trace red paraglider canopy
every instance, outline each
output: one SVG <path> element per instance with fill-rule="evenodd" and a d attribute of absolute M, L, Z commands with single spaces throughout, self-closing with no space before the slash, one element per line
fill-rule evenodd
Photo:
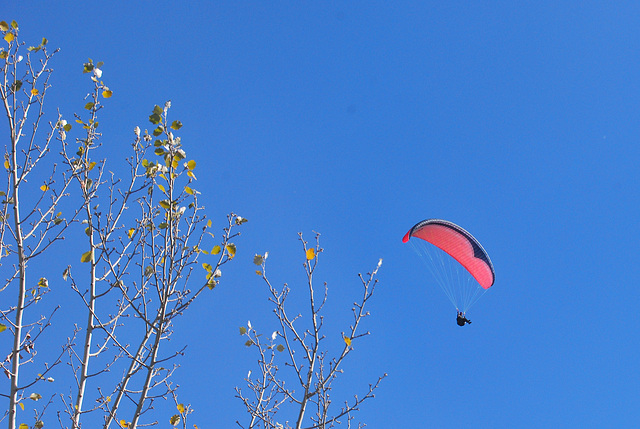
<path fill-rule="evenodd" d="M 476 239 L 468 232 L 454 223 L 445 220 L 437 219 L 427 219 L 415 225 L 403 238 L 404 243 L 408 242 L 411 237 L 419 238 L 428 242 L 438 247 L 448 254 L 461 264 L 478 282 L 482 288 L 487 289 L 493 285 L 495 280 L 495 275 L 493 267 L 488 255 L 484 249 Z"/>

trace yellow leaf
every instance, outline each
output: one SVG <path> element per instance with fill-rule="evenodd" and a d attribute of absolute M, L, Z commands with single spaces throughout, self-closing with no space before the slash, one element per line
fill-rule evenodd
<path fill-rule="evenodd" d="M 180 416 L 178 415 L 173 415 L 170 419 L 170 423 L 172 426 L 176 426 L 180 421 Z"/>
<path fill-rule="evenodd" d="M 19 429 L 29 429 L 29 426 L 27 424 L 23 423 L 19 425 Z M 20 406 L 24 409 L 24 405 L 21 403 L 20 402 Z"/>
<path fill-rule="evenodd" d="M 0 21 L 0 30 L 5 32 L 9 30 L 9 26 L 6 21 Z"/>
<path fill-rule="evenodd" d="M 33 96 L 37 96 L 39 94 L 39 90 L 37 88 L 33 88 L 31 91 L 31 93 Z"/>
<path fill-rule="evenodd" d="M 1 323 L 0 324 L 0 333 L 6 330 L 7 329 L 6 325 L 5 325 Z"/>
<path fill-rule="evenodd" d="M 10 169 L 10 164 L 8 160 L 5 160 L 4 165 L 6 169 Z"/>
<path fill-rule="evenodd" d="M 111 396 L 107 396 L 109 397 L 106 397 L 106 402 L 111 402 Z"/>
<path fill-rule="evenodd" d="M 24 412 L 24 405 L 21 401 L 19 404 L 19 405 Z M 20 428 L 22 428 L 22 424 L 21 423 Z M 27 427 L 28 429 L 28 426 Z"/>
<path fill-rule="evenodd" d="M 15 38 L 15 37 L 13 33 L 8 33 L 4 36 L 4 40 L 8 43 L 11 43 Z"/>
<path fill-rule="evenodd" d="M 180 413 L 184 413 L 185 409 L 185 408 L 183 404 L 179 404 L 178 403 L 177 408 Z"/>
<path fill-rule="evenodd" d="M 187 164 L 188 169 L 190 170 L 194 170 L 196 166 L 196 161 L 194 160 L 190 160 Z"/>
<path fill-rule="evenodd" d="M 108 90 L 103 91 L 102 95 L 103 95 L 104 98 L 108 98 L 112 97 L 113 93 L 112 91 L 107 89 Z"/>
<path fill-rule="evenodd" d="M 232 243 L 228 243 L 225 248 L 229 254 L 229 258 L 231 259 L 235 256 L 236 252 L 236 245 Z"/>
<path fill-rule="evenodd" d="M 211 227 L 212 225 L 212 221 L 210 220 L 208 220 L 207 225 L 207 227 Z"/>
<path fill-rule="evenodd" d="M 179 164 L 179 161 L 177 159 L 173 159 L 172 164 L 171 164 L 173 169 L 178 168 Z"/>
<path fill-rule="evenodd" d="M 97 163 L 95 162 L 91 162 L 88 167 L 88 171 L 90 171 L 95 167 Z"/>
<path fill-rule="evenodd" d="M 186 193 L 191 194 L 189 195 L 194 195 L 194 193 L 193 189 L 187 186 L 184 189 Z"/>
<path fill-rule="evenodd" d="M 311 248 L 306 251 L 306 256 L 307 260 L 311 260 L 315 258 L 316 254 L 315 253 L 315 249 L 313 248 Z"/>
<path fill-rule="evenodd" d="M 345 336 L 345 337 L 343 338 L 345 343 L 349 348 L 351 345 L 351 339 Z"/>
<path fill-rule="evenodd" d="M 197 179 L 194 173 L 192 172 L 194 171 L 189 170 L 188 172 L 187 170 L 187 175 L 194 180 L 198 180 Z"/>
<path fill-rule="evenodd" d="M 46 184 L 44 185 L 43 185 L 39 188 L 44 192 L 50 189 Z"/>
<path fill-rule="evenodd" d="M 129 423 L 128 423 L 123 419 L 119 421 L 120 426 L 123 428 L 127 428 L 129 427 Z"/>
<path fill-rule="evenodd" d="M 164 186 L 160 184 L 157 184 L 158 188 L 163 192 L 166 192 Z"/>
<path fill-rule="evenodd" d="M 81 258 L 81 262 L 84 263 L 88 262 L 93 260 L 93 253 L 91 250 L 82 254 Z"/>
<path fill-rule="evenodd" d="M 221 249 L 222 248 L 218 245 L 215 245 L 211 251 L 211 254 L 216 255 L 220 253 Z"/>
<path fill-rule="evenodd" d="M 256 270 L 256 274 L 259 276 L 262 276 L 263 274 L 263 272 L 259 270 Z"/>
<path fill-rule="evenodd" d="M 167 200 L 163 200 L 159 202 L 159 205 L 163 208 L 168 210 L 170 207 L 170 205 L 168 201 Z"/>
<path fill-rule="evenodd" d="M 131 239 L 135 231 L 135 229 L 134 228 L 130 228 L 127 232 L 127 234 L 129 238 L 130 239 Z"/>

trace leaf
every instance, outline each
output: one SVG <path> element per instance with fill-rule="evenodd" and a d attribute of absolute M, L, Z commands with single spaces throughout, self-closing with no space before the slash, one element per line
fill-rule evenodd
<path fill-rule="evenodd" d="M 247 329 L 243 326 L 242 325 L 239 329 L 240 333 L 240 335 L 245 335 L 247 331 Z"/>
<path fill-rule="evenodd" d="M 166 192 L 164 186 L 160 184 L 157 184 L 158 188 L 163 192 Z"/>
<path fill-rule="evenodd" d="M 221 247 L 219 245 L 215 245 L 211 251 L 212 256 L 213 255 L 216 255 L 220 253 L 221 251 Z"/>
<path fill-rule="evenodd" d="M 97 164 L 97 162 L 91 162 L 88 167 L 88 171 L 91 171 Z"/>
<path fill-rule="evenodd" d="M 67 124 L 62 128 L 67 132 L 68 132 L 72 129 L 72 125 L 71 124 Z"/>
<path fill-rule="evenodd" d="M 254 257 L 253 262 L 254 264 L 259 266 L 263 264 L 264 263 L 264 259 L 262 255 L 256 254 Z"/>
<path fill-rule="evenodd" d="M 81 262 L 84 263 L 89 262 L 93 260 L 93 251 L 91 250 L 82 254 L 81 258 Z"/>
<path fill-rule="evenodd" d="M 213 269 L 211 265 L 207 263 L 203 263 L 202 266 L 207 272 L 211 273 Z"/>
<path fill-rule="evenodd" d="M 38 420 L 34 425 L 34 427 L 35 429 L 39 429 L 43 428 L 44 424 L 42 421 Z"/>
<path fill-rule="evenodd" d="M 185 192 L 191 195 L 194 195 L 194 190 L 191 188 L 187 186 L 186 185 L 184 189 L 185 191 Z"/>
<path fill-rule="evenodd" d="M 95 105 L 95 103 L 93 102 L 89 102 L 83 107 L 87 110 L 91 110 Z"/>
<path fill-rule="evenodd" d="M 236 252 L 236 245 L 232 243 L 230 243 L 225 246 L 225 248 L 229 254 L 229 258 L 231 259 L 235 256 Z"/>
<path fill-rule="evenodd" d="M 23 423 L 22 422 L 19 426 L 19 429 L 29 429 L 29 426 L 27 424 Z M 19 404 L 24 411 L 24 407 L 23 403 L 19 403 Z"/>
<path fill-rule="evenodd" d="M 251 347 L 249 346 L 253 345 L 253 341 L 251 340 L 247 340 L 244 345 L 248 347 Z"/>
<path fill-rule="evenodd" d="M 50 189 L 48 185 L 47 187 L 46 183 L 44 186 L 43 184 L 40 188 L 40 190 L 44 192 Z"/>
<path fill-rule="evenodd" d="M 102 92 L 102 96 L 105 98 L 111 98 L 113 94 L 112 90 L 106 89 Z"/>
<path fill-rule="evenodd" d="M 125 422 L 127 421 L 123 419 L 119 421 L 120 426 L 123 428 L 127 428 L 129 427 L 129 423 Z"/>
<path fill-rule="evenodd" d="M 180 421 L 180 415 L 176 414 L 177 415 L 173 415 L 170 419 L 170 423 L 172 426 L 176 426 Z"/>
<path fill-rule="evenodd" d="M 37 88 L 33 88 L 31 91 L 31 95 L 36 96 L 39 94 L 39 90 Z"/>
<path fill-rule="evenodd" d="M 3 31 L 7 31 L 9 30 L 9 26 L 6 21 L 0 21 L 0 30 Z"/>
<path fill-rule="evenodd" d="M 178 404 L 177 407 L 177 409 L 181 414 L 185 412 L 185 408 L 183 404 Z"/>
<path fill-rule="evenodd" d="M 62 276 L 65 281 L 67 280 L 69 273 L 69 268 L 67 267 L 63 272 Z"/>
<path fill-rule="evenodd" d="M 168 210 L 169 208 L 170 210 L 170 205 L 169 200 L 163 200 L 159 202 L 159 205 L 163 208 Z"/>
<path fill-rule="evenodd" d="M 48 42 L 48 39 L 44 38 L 43 37 L 41 44 L 41 46 L 45 46 Z"/>
<path fill-rule="evenodd" d="M 24 405 L 21 401 L 19 404 L 19 405 L 24 412 Z M 20 427 L 20 429 L 22 429 L 23 425 L 28 429 L 28 426 L 25 424 L 21 424 Z"/>
<path fill-rule="evenodd" d="M 127 232 L 128 238 L 131 239 L 135 231 L 135 229 L 134 228 L 130 228 Z"/>
<path fill-rule="evenodd" d="M 14 19 L 11 23 L 12 28 L 16 30 L 18 29 L 18 25 L 16 21 Z"/>
<path fill-rule="evenodd" d="M 179 121 L 177 120 L 172 122 L 171 127 L 174 130 L 178 130 L 182 127 L 182 123 Z"/>
<path fill-rule="evenodd" d="M 187 168 L 190 170 L 194 170 L 196 166 L 196 161 L 194 160 L 190 160 L 187 164 Z"/>
<path fill-rule="evenodd" d="M 156 125 L 160 123 L 162 119 L 160 115 L 161 114 L 154 113 L 153 114 L 149 116 L 149 120 L 152 124 Z"/>
<path fill-rule="evenodd" d="M 159 230 L 160 229 L 166 229 L 168 228 L 168 224 L 167 222 L 163 222 L 158 225 Z"/>
<path fill-rule="evenodd" d="M 41 399 L 43 397 L 39 394 L 37 393 L 33 393 L 28 397 L 32 400 L 37 401 Z"/>
<path fill-rule="evenodd" d="M 263 275 L 263 272 L 261 270 L 257 270 L 255 271 L 256 275 L 261 276 Z"/>
<path fill-rule="evenodd" d="M 4 166 L 6 169 L 10 169 L 10 163 L 7 159 L 6 161 L 5 159 Z"/>
<path fill-rule="evenodd" d="M 14 34 L 12 33 L 6 33 L 4 37 L 4 39 L 7 43 L 11 43 L 15 38 Z"/>
<path fill-rule="evenodd" d="M 5 325 L 1 323 L 0 324 L 0 333 L 6 330 L 7 329 L 6 325 Z"/>
<path fill-rule="evenodd" d="M 163 113 L 163 109 L 160 106 L 156 105 L 155 104 L 153 111 L 154 114 L 158 114 L 159 115 Z"/>
<path fill-rule="evenodd" d="M 217 281 L 212 277 L 210 277 L 207 283 L 207 287 L 211 290 L 213 290 L 217 284 Z M 209 276 L 211 275 L 210 273 Z"/>
<path fill-rule="evenodd" d="M 7 59 L 8 57 L 8 52 L 2 49 L 0 49 L 0 59 Z"/>
<path fill-rule="evenodd" d="M 306 251 L 306 256 L 307 260 L 311 260 L 315 258 L 316 257 L 315 250 L 314 248 L 311 248 Z"/>
<path fill-rule="evenodd" d="M 345 336 L 346 337 L 343 337 L 345 344 L 349 347 L 351 347 L 351 341 L 352 343 L 351 339 Z"/>
<path fill-rule="evenodd" d="M 276 348 L 278 352 L 283 352 L 285 349 L 285 347 L 281 344 L 279 344 Z"/>

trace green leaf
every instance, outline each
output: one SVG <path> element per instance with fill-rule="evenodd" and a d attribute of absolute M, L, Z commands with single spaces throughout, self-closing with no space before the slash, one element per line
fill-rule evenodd
<path fill-rule="evenodd" d="M 91 236 L 91 227 L 87 227 L 85 230 L 85 234 L 88 236 Z"/>
<path fill-rule="evenodd" d="M 62 128 L 67 132 L 68 132 L 72 129 L 72 125 L 68 123 L 69 124 L 67 124 Z"/>
<path fill-rule="evenodd" d="M 184 191 L 189 194 L 192 195 L 194 195 L 194 190 L 191 188 L 187 186 L 185 186 Z"/>
<path fill-rule="evenodd" d="M 211 265 L 207 263 L 203 263 L 202 265 L 205 270 L 210 273 L 212 272 L 212 267 Z"/>
<path fill-rule="evenodd" d="M 7 59 L 8 57 L 8 52 L 2 49 L 0 49 L 0 59 Z"/>
<path fill-rule="evenodd" d="M 163 200 L 159 202 L 159 205 L 163 208 L 168 210 L 169 208 L 170 210 L 170 204 L 169 200 Z"/>
<path fill-rule="evenodd" d="M 162 134 L 164 130 L 162 126 L 158 126 L 153 132 L 152 134 L 157 137 L 158 136 Z"/>
<path fill-rule="evenodd" d="M 11 23 L 12 28 L 16 30 L 18 29 L 18 25 L 16 21 L 14 19 Z"/>
<path fill-rule="evenodd" d="M 253 261 L 254 264 L 259 266 L 263 264 L 264 263 L 264 259 L 262 255 L 255 254 Z"/>
<path fill-rule="evenodd" d="M 162 119 L 160 115 L 161 114 L 154 113 L 153 114 L 149 116 L 149 120 L 152 124 L 156 125 L 160 123 Z"/>
<path fill-rule="evenodd" d="M 89 73 L 93 71 L 94 67 L 92 60 L 89 59 L 89 62 L 83 64 L 83 73 Z"/>
<path fill-rule="evenodd" d="M 163 222 L 158 225 L 159 230 L 160 229 L 166 229 L 168 228 L 168 224 L 167 222 Z"/>
<path fill-rule="evenodd" d="M 17 92 L 22 86 L 22 81 L 18 80 L 16 80 L 11 86 L 10 88 L 12 92 Z"/>
<path fill-rule="evenodd" d="M 94 107 L 95 103 L 93 102 L 89 102 L 83 107 L 87 110 L 91 110 Z"/>
<path fill-rule="evenodd" d="M 93 260 L 93 251 L 90 250 L 82 254 L 81 258 L 81 262 L 84 263 L 89 262 Z"/>
<path fill-rule="evenodd" d="M 43 46 L 45 46 L 48 42 L 49 41 L 45 38 L 43 38 L 41 44 Z"/>
<path fill-rule="evenodd" d="M 245 342 L 245 346 L 249 347 L 254 344 L 252 340 L 248 340 Z"/>
<path fill-rule="evenodd" d="M 146 267 L 144 273 L 145 277 L 148 277 L 152 275 L 155 271 L 153 266 L 150 265 Z"/>
<path fill-rule="evenodd" d="M 156 105 L 155 104 L 153 111 L 153 113 L 159 115 L 163 113 L 163 109 L 160 106 Z"/>
<path fill-rule="evenodd" d="M 39 429 L 43 428 L 44 424 L 42 421 L 38 420 L 34 425 L 34 427 L 35 429 Z"/>
<path fill-rule="evenodd" d="M 247 329 L 243 326 L 242 325 L 239 329 L 240 333 L 240 335 L 245 335 L 247 331 Z"/>
<path fill-rule="evenodd" d="M 220 253 L 221 251 L 221 247 L 218 245 L 215 245 L 211 251 L 211 254 L 216 255 Z"/>
<path fill-rule="evenodd" d="M 178 130 L 182 127 L 182 123 L 181 122 L 176 120 L 172 122 L 171 127 L 174 130 Z"/>
<path fill-rule="evenodd" d="M 165 150 L 164 149 L 160 147 L 160 148 L 155 149 L 154 152 L 156 155 L 161 156 L 165 154 Z"/>

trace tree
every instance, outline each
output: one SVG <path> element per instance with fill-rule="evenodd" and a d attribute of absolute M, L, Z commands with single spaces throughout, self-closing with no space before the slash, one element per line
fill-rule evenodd
<path fill-rule="evenodd" d="M 7 47 L 0 50 L 1 72 L 0 95 L 7 118 L 10 140 L 5 153 L 6 182 L 0 207 L 0 261 L 7 280 L 0 288 L 1 303 L 16 302 L 0 310 L 0 335 L 12 336 L 13 344 L 1 368 L 9 381 L 7 410 L 8 429 L 29 427 L 15 418 L 27 399 L 41 400 L 37 385 L 54 381 L 49 372 L 64 362 L 71 368 L 74 382 L 67 394 L 61 394 L 57 417 L 62 427 L 96 426 L 133 428 L 155 423 L 153 419 L 142 420 L 158 398 L 173 398 L 178 412 L 170 421 L 174 425 L 184 421 L 191 408 L 178 402 L 172 376 L 177 365 L 172 360 L 184 351 L 165 349 L 174 323 L 203 292 L 213 289 L 220 280 L 222 266 L 232 260 L 236 254 L 235 229 L 247 220 L 231 212 L 219 239 L 210 251 L 203 249 L 212 236 L 212 225 L 198 201 L 194 159 L 189 160 L 176 131 L 183 127 L 180 121 L 168 119 L 171 103 L 154 107 L 149 119 L 154 129 L 150 132 L 135 128 L 131 155 L 127 160 L 130 176 L 124 180 L 106 169 L 106 159 L 94 158 L 100 149 L 99 113 L 113 93 L 102 80 L 102 64 L 89 60 L 82 68 L 93 83 L 82 114 L 75 114 L 76 128 L 60 114 L 48 124 L 47 134 L 42 138 L 39 133 L 51 69 L 49 63 L 56 52 L 48 52 L 46 38 L 37 46 L 29 47 L 23 58 L 24 43 L 19 40 L 18 24 L 1 21 L 0 30 Z M 78 264 L 69 265 L 62 274 L 86 310 L 83 323 L 79 323 L 54 359 L 37 357 L 37 344 L 59 305 L 46 315 L 39 314 L 35 306 L 49 292 L 49 281 L 45 276 L 34 282 L 35 259 L 43 259 L 66 234 L 77 228 L 85 229 L 86 247 L 77 253 Z M 42 428 L 46 409 L 55 400 L 53 396 L 35 413 L 33 427 Z M 58 162 L 46 164 L 56 141 L 60 144 Z M 25 365 L 37 366 L 37 375 L 31 380 L 22 375 Z M 52 172 L 38 183 L 26 179 L 39 174 L 48 165 Z M 68 137 L 79 127 L 76 138 Z M 208 262 L 199 261 L 205 254 Z"/>
<path fill-rule="evenodd" d="M 313 278 L 322 250 L 317 233 L 315 239 L 315 245 L 311 246 L 299 235 L 305 257 L 304 264 L 309 305 L 305 317 L 300 313 L 292 317 L 286 304 L 291 289 L 286 283 L 280 290 L 273 287 L 266 274 L 266 262 L 268 254 L 255 256 L 254 263 L 262 268 L 256 272 L 261 276 L 268 290 L 270 301 L 279 326 L 266 340 L 249 322 L 247 327 L 240 327 L 240 333 L 247 338 L 245 345 L 258 349 L 258 374 L 253 377 L 251 370 L 245 379 L 250 395 L 246 394 L 240 388 L 236 388 L 236 395 L 244 404 L 250 417 L 246 428 L 313 428 L 324 429 L 334 427 L 344 421 L 347 427 L 351 427 L 353 414 L 364 401 L 374 397 L 374 392 L 386 374 L 382 375 L 359 396 L 355 394 L 353 400 L 344 402 L 340 408 L 332 407 L 332 382 L 342 374 L 342 363 L 353 350 L 354 343 L 370 333 L 359 331 L 362 320 L 370 314 L 365 308 L 374 293 L 378 281 L 376 275 L 382 263 L 381 259 L 374 270 L 364 276 L 358 274 L 362 289 L 362 296 L 351 308 L 353 320 L 347 331 L 341 333 L 343 344 L 333 356 L 324 344 L 327 339 L 323 332 L 324 318 L 323 310 L 327 302 L 328 286 L 326 281 L 320 291 L 315 287 Z M 288 404 L 289 418 L 279 416 L 278 412 Z M 308 328 L 300 327 L 306 322 Z M 282 367 L 289 374 L 283 374 Z M 238 426 L 245 427 L 238 421 Z"/>

